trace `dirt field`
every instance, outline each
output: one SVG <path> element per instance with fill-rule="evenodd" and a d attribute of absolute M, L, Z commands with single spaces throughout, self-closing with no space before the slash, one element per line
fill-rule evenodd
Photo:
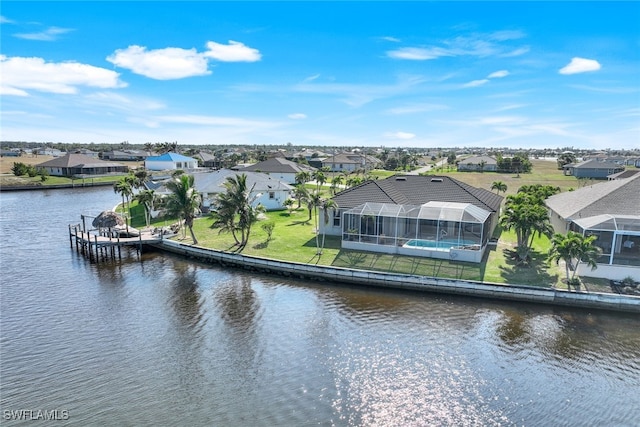
<path fill-rule="evenodd" d="M 45 155 L 41 155 L 37 156 L 7 157 L 0 157 L 0 174 L 12 174 L 12 168 L 14 163 L 23 163 L 29 165 L 36 165 L 52 159 L 54 157 Z"/>

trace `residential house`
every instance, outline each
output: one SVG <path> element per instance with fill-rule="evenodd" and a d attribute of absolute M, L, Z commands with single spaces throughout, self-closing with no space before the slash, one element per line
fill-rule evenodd
<path fill-rule="evenodd" d="M 101 156 L 103 160 L 120 161 L 143 161 L 152 154 L 146 151 L 134 150 L 112 150 L 103 152 Z"/>
<path fill-rule="evenodd" d="M 581 264 L 577 270 L 582 275 L 620 280 L 628 276 L 640 281 L 640 174 L 635 174 L 629 178 L 617 179 L 599 183 L 573 191 L 561 193 L 546 199 L 552 226 L 557 233 L 565 233 L 569 230 L 589 235 L 597 235 L 596 245 L 601 249 L 601 255 L 598 260 L 598 268 L 593 271 Z"/>
<path fill-rule="evenodd" d="M 357 170 L 364 170 L 368 171 L 377 168 L 381 163 L 381 161 L 375 157 L 366 154 L 342 153 L 322 159 L 322 167 L 325 168 L 332 172 L 353 172 Z"/>
<path fill-rule="evenodd" d="M 575 176 L 577 178 L 607 179 L 607 176 L 626 170 L 624 166 L 616 163 L 605 161 L 600 161 L 596 159 L 591 159 L 575 164 L 568 164 L 563 167 L 565 175 Z"/>
<path fill-rule="evenodd" d="M 487 190 L 476 188 L 447 176 L 396 175 L 383 180 L 373 180 L 340 192 L 332 199 L 339 207 L 332 212 L 333 219 L 327 224 L 321 223 L 320 231 L 327 234 L 341 236 L 342 248 L 474 262 L 480 262 L 498 221 L 502 197 Z"/>
<path fill-rule="evenodd" d="M 151 171 L 176 170 L 180 169 L 185 170 L 190 170 L 198 168 L 198 163 L 196 159 L 175 153 L 169 152 L 170 153 L 165 153 L 159 156 L 146 157 L 144 164 L 145 168 Z"/>
<path fill-rule="evenodd" d="M 240 169 L 241 171 L 254 172 L 259 172 L 267 174 L 276 179 L 289 184 L 296 184 L 296 175 L 301 172 L 307 172 L 311 174 L 317 170 L 307 165 L 296 163 L 281 157 L 273 157 L 258 163 Z"/>
<path fill-rule="evenodd" d="M 128 173 L 128 166 L 117 163 L 105 161 L 80 154 L 69 153 L 64 156 L 55 158 L 35 166 L 39 170 L 46 170 L 49 175 L 54 176 L 77 177 Z"/>
<path fill-rule="evenodd" d="M 216 157 L 215 155 L 204 151 L 200 151 L 197 156 L 201 161 L 203 166 L 207 168 L 221 168 L 223 163 L 221 158 Z"/>
<path fill-rule="evenodd" d="M 286 209 L 284 202 L 293 190 L 293 187 L 270 176 L 262 173 L 237 171 L 228 169 L 222 169 L 214 171 L 204 171 L 191 174 L 194 178 L 194 186 L 198 192 L 202 197 L 202 209 L 205 213 L 210 211 L 218 194 L 222 192 L 226 191 L 224 185 L 228 177 L 235 177 L 244 174 L 247 176 L 247 185 L 250 190 L 249 197 L 252 201 L 253 206 L 260 204 L 267 210 L 281 210 Z M 167 180 L 151 182 L 145 184 L 148 189 L 152 189 L 157 194 L 161 196 L 169 194 L 166 185 Z"/>
<path fill-rule="evenodd" d="M 457 168 L 458 171 L 467 171 L 480 172 L 487 171 L 494 172 L 498 170 L 498 166 L 497 161 L 495 158 L 488 156 L 473 156 L 459 162 Z"/>

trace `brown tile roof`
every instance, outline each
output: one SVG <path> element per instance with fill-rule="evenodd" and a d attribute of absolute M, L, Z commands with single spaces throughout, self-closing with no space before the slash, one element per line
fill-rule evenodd
<path fill-rule="evenodd" d="M 306 165 L 296 163 L 277 156 L 244 168 L 241 170 L 246 171 L 269 173 L 298 173 L 302 171 L 311 172 L 315 171 L 316 169 Z"/>
<path fill-rule="evenodd" d="M 446 176 L 396 175 L 383 180 L 368 181 L 358 186 L 342 191 L 332 198 L 341 209 L 349 209 L 367 202 L 396 204 L 401 205 L 421 205 L 430 201 L 469 203 L 489 211 L 498 213 L 503 197 L 487 190 L 474 187 Z"/>
<path fill-rule="evenodd" d="M 91 167 L 122 166 L 122 164 L 106 161 L 80 154 L 75 154 L 71 153 L 64 156 L 58 157 L 36 165 L 38 167 L 55 167 L 60 168 L 85 167 L 83 168 Z"/>

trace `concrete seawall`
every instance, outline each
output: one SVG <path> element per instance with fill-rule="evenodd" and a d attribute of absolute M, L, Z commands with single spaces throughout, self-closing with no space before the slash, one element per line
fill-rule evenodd
<path fill-rule="evenodd" d="M 44 190 L 61 189 L 84 188 L 94 187 L 113 186 L 114 182 L 100 182 L 98 183 L 93 183 L 63 184 L 41 185 L 32 185 L 10 186 L 0 186 L 0 191 L 25 191 Z"/>
<path fill-rule="evenodd" d="M 572 292 L 561 290 L 518 285 L 499 284 L 422 276 L 351 269 L 272 260 L 183 244 L 169 240 L 165 240 L 160 243 L 151 245 L 157 249 L 204 261 L 247 270 L 289 277 L 377 287 L 480 297 L 485 298 L 535 303 L 636 313 L 640 313 L 640 297 L 602 293 Z"/>

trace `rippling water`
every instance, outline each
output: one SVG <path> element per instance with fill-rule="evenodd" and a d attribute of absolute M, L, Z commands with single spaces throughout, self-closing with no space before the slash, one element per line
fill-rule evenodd
<path fill-rule="evenodd" d="M 323 284 L 247 274 L 161 254 L 129 252 L 121 262 L 91 263 L 69 247 L 66 225 L 78 222 L 80 213 L 97 213 L 118 203 L 118 196 L 109 189 L 0 193 L 1 252 L 0 325 L 0 402 L 3 426 L 34 423 L 6 420 L 16 410 L 67 410 L 69 419 L 58 424 L 80 425 L 299 426 L 305 425 L 352 426 L 422 426 L 426 425 L 627 426 L 640 425 L 640 320 L 635 316 Z"/>

